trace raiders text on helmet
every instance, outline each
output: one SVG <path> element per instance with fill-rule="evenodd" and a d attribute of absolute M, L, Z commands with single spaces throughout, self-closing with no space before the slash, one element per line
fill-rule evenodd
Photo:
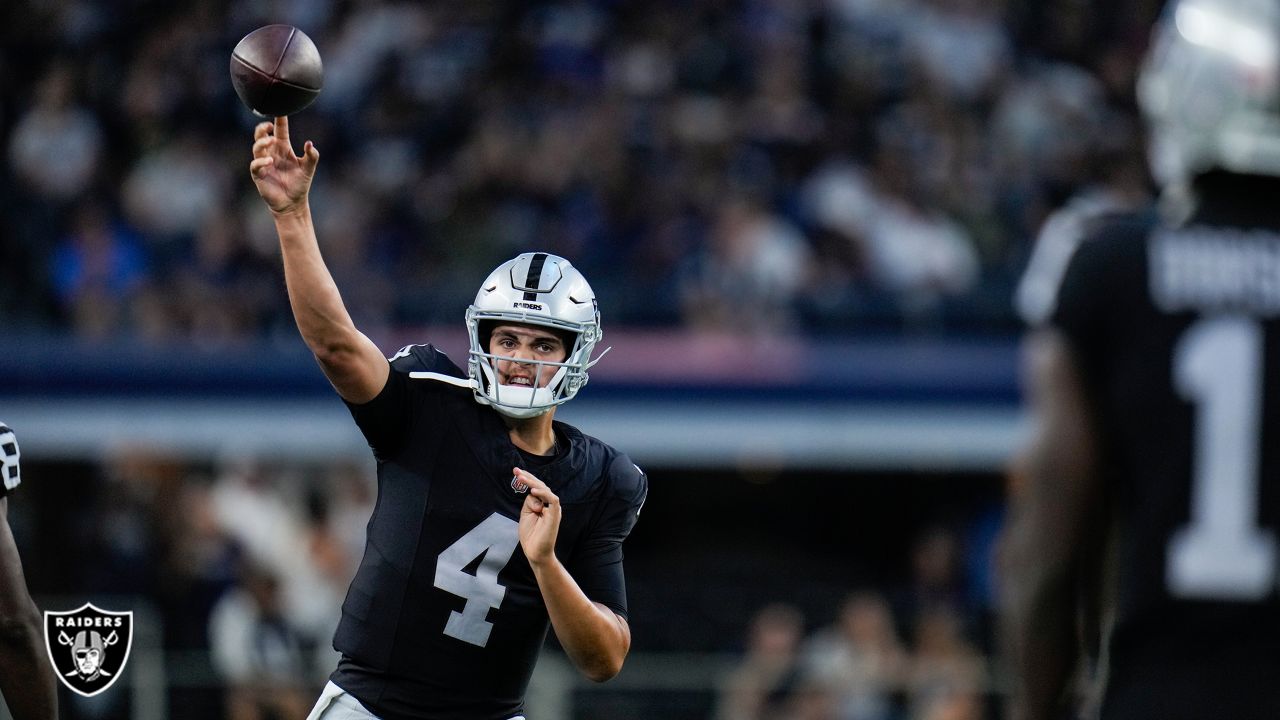
<path fill-rule="evenodd" d="M 1234 173 L 1280 176 L 1280 5 L 1273 0 L 1174 0 L 1166 9 L 1152 40 L 1152 47 L 1138 79 L 1138 98 L 1151 126 L 1150 159 L 1154 176 L 1161 185 L 1186 184 L 1197 175 L 1216 169 Z"/>
<path fill-rule="evenodd" d="M 591 360 L 591 354 L 602 337 L 599 313 L 595 296 L 584 276 L 565 259 L 548 253 L 525 253 L 502 264 L 489 275 L 465 315 L 470 344 L 468 368 L 477 401 L 486 404 L 511 417 L 526 418 L 537 416 L 574 397 L 588 379 L 587 371 L 599 358 Z M 540 325 L 572 336 L 567 357 L 559 363 L 523 359 L 519 362 L 535 366 L 534 387 L 499 385 L 495 362 L 515 359 L 489 353 L 488 339 L 492 327 L 503 322 Z M 551 381 L 542 388 L 540 381 L 551 374 Z"/>

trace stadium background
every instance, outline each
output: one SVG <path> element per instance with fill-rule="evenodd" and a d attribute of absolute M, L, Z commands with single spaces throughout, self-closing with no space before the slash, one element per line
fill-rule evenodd
<path fill-rule="evenodd" d="M 127 676 L 100 698 L 64 698 L 64 718 L 286 718 L 310 704 L 332 661 L 325 651 L 372 499 L 372 467 L 359 435 L 297 337 L 286 303 L 272 227 L 246 173 L 253 117 L 236 101 L 227 76 L 228 52 L 245 32 L 268 22 L 293 22 L 315 38 L 327 64 L 325 93 L 292 122 L 294 138 L 314 138 L 323 155 L 313 199 L 323 249 L 356 321 L 386 352 L 428 338 L 459 359 L 466 354 L 461 315 L 485 272 L 505 258 L 534 247 L 569 256 L 598 291 L 611 353 L 562 417 L 626 450 L 651 474 L 652 497 L 627 549 L 635 647 L 623 675 L 602 687 L 578 682 L 554 650 L 543 657 L 531 700 L 532 718 L 939 719 L 997 718 L 1002 673 L 993 659 L 991 542 L 1000 524 L 1005 465 L 1019 435 L 1014 287 L 1038 233 L 1066 232 L 1087 213 L 1145 206 L 1150 191 L 1131 88 L 1157 2 L 925 0 L 733 0 L 413 3 L 317 1 L 181 3 L 66 0 L 7 3 L 0 11 L 0 379 L 0 414 L 23 442 L 25 482 L 9 507 L 33 593 L 43 609 L 72 609 L 87 600 L 139 615 Z M 274 715 L 245 715 L 258 691 L 274 699 Z M 753 689 L 781 714 L 749 712 Z"/>

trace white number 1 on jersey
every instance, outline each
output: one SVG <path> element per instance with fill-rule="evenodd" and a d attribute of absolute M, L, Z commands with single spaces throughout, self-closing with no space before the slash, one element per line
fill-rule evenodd
<path fill-rule="evenodd" d="M 1173 361 L 1174 384 L 1181 394 L 1196 404 L 1190 524 L 1176 531 L 1170 541 L 1167 559 L 1167 586 L 1172 595 L 1198 599 L 1259 600 L 1271 592 L 1276 580 L 1276 544 L 1273 532 L 1258 527 L 1259 461 L 1263 389 L 1263 331 L 1257 322 L 1243 317 L 1219 317 L 1200 321 L 1191 326 L 1178 342 Z"/>
<path fill-rule="evenodd" d="M 486 619 L 489 610 L 500 607 L 507 589 L 497 581 L 498 575 L 510 559 L 519 541 L 518 522 L 495 512 L 457 540 L 438 556 L 434 581 L 435 586 L 466 600 L 462 612 L 452 611 L 443 631 L 448 636 L 482 647 L 487 644 L 493 624 Z M 463 570 L 475 562 L 480 559 L 474 575 Z"/>

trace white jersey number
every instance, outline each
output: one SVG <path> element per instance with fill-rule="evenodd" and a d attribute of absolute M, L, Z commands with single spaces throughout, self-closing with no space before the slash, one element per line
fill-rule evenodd
<path fill-rule="evenodd" d="M 482 648 L 487 644 L 493 624 L 486 619 L 489 610 L 500 608 L 507 589 L 497 581 L 498 575 L 510 559 L 519 541 L 517 522 L 495 512 L 456 541 L 438 556 L 434 581 L 435 586 L 466 600 L 462 612 L 452 611 L 443 632 L 447 635 Z M 463 570 L 479 560 L 474 575 Z"/>
<path fill-rule="evenodd" d="M 1258 527 L 1259 459 L 1263 388 L 1263 331 L 1257 322 L 1241 317 L 1220 317 L 1198 321 L 1178 341 L 1173 360 L 1173 381 L 1181 395 L 1196 404 L 1191 522 L 1177 531 L 1171 539 L 1167 556 L 1167 583 L 1170 594 L 1184 598 L 1246 601 L 1263 599 L 1276 583 L 1276 544 L 1273 532 Z"/>

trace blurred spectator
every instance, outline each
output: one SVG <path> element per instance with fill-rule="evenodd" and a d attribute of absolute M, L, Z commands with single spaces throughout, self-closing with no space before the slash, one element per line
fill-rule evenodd
<path fill-rule="evenodd" d="M 297 507 L 282 493 L 285 483 L 268 469 L 262 461 L 248 457 L 225 460 L 210 492 L 213 516 L 220 528 L 259 563 L 272 570 L 281 570 L 299 557 L 294 540 L 300 536 Z"/>
<path fill-rule="evenodd" d="M 840 720 L 839 707 L 839 698 L 836 689 L 826 683 L 813 681 L 804 681 L 796 689 L 789 700 L 786 712 L 780 717 L 785 720 Z"/>
<path fill-rule="evenodd" d="M 128 304 L 141 284 L 147 280 L 147 261 L 145 252 L 134 233 L 120 222 L 112 219 L 100 203 L 88 200 L 76 208 L 70 234 L 59 242 L 53 253 L 51 264 L 51 283 L 71 327 L 80 336 L 93 339 L 106 339 L 128 325 Z"/>
<path fill-rule="evenodd" d="M 357 508 L 350 504 L 341 508 L 343 498 L 333 499 L 330 493 L 344 490 L 321 486 L 312 488 L 306 498 L 306 519 L 302 534 L 307 554 L 297 563 L 310 571 L 294 574 L 292 582 L 299 587 L 298 592 L 306 595 L 315 605 L 314 612 L 299 618 L 308 624 L 297 626 L 314 656 L 311 665 L 319 674 L 316 679 L 323 679 L 328 669 L 335 666 L 340 656 L 332 647 L 332 637 L 341 615 L 341 606 L 362 555 L 362 547 L 352 548 L 349 537 L 353 532 L 364 528 L 372 511 L 372 505 L 362 506 L 363 516 L 351 516 Z M 348 482 L 358 482 L 363 478 L 353 477 Z M 340 513 L 334 514 L 335 504 Z"/>
<path fill-rule="evenodd" d="M 807 217 L 817 230 L 831 233 L 832 243 L 827 246 L 823 271 L 836 287 L 861 285 L 886 292 L 907 314 L 917 316 L 934 312 L 941 298 L 964 294 L 977 280 L 980 260 L 973 240 L 960 224 L 941 209 L 942 178 L 927 178 L 911 170 L 912 153 L 922 152 L 937 162 L 935 150 L 913 149 L 914 137 L 901 128 L 885 129 L 873 168 L 868 173 L 852 163 L 832 163 L 821 168 L 803 185 L 802 204 Z"/>
<path fill-rule="evenodd" d="M 716 225 L 711 232 L 707 251 L 695 259 L 683 293 L 687 321 L 694 327 L 725 328 L 750 332 L 780 332 L 791 326 L 794 320 L 794 302 L 809 273 L 810 251 L 803 238 L 795 227 L 747 199 L 732 199 L 720 206 Z"/>
<path fill-rule="evenodd" d="M 230 179 L 224 165 L 216 160 L 207 144 L 201 141 L 193 131 L 188 131 L 175 140 L 159 145 L 140 158 L 126 177 L 122 190 L 126 210 L 129 218 L 145 235 L 149 243 L 163 258 L 179 261 L 199 229 L 212 215 L 225 207 Z"/>
<path fill-rule="evenodd" d="M 953 693 L 946 694 L 931 700 L 918 716 L 919 720 L 983 720 L 987 719 L 986 704 L 979 693 L 971 691 L 961 691 Z"/>
<path fill-rule="evenodd" d="M 910 557 L 910 579 L 907 585 L 896 590 L 892 596 L 896 618 L 905 637 L 914 637 L 919 631 L 919 625 L 928 614 L 944 608 L 959 618 L 961 633 L 971 633 L 975 622 L 970 595 L 966 586 L 962 562 L 965 550 L 955 532 L 944 525 L 934 525 L 923 529 L 913 542 Z"/>
<path fill-rule="evenodd" d="M 232 720 L 267 720 L 271 718 L 303 718 L 307 712 L 312 688 L 306 682 L 305 666 L 299 637 L 282 605 L 278 580 L 270 570 L 249 561 L 242 564 L 239 582 L 225 593 L 213 609 L 209 623 L 211 652 L 215 669 L 226 684 L 227 719 Z"/>
<path fill-rule="evenodd" d="M 890 720 L 896 716 L 894 697 L 902 688 L 907 678 L 909 656 L 898 639 L 890 608 L 886 600 L 878 593 L 865 591 L 852 594 L 843 603 L 836 624 L 817 633 L 806 642 L 804 650 L 804 676 L 808 682 L 820 683 L 830 689 L 836 700 L 837 717 L 841 720 Z"/>
<path fill-rule="evenodd" d="M 797 689 L 799 648 L 804 631 L 803 617 L 799 610 L 789 604 L 778 603 L 765 606 L 755 614 L 748 629 L 746 655 L 723 684 L 715 713 L 717 720 L 782 720 L 790 716 L 785 713 Z"/>
<path fill-rule="evenodd" d="M 979 0 L 925 0 L 916 3 L 918 14 L 914 19 L 909 45 L 909 51 L 930 83 L 948 97 L 963 102 L 978 101 L 997 89 L 997 83 L 1005 71 L 1010 69 L 1013 57 L 1007 30 L 1002 26 L 998 12 L 999 5 Z"/>
<path fill-rule="evenodd" d="M 342 579 L 341 575 L 354 570 L 342 553 L 339 543 L 327 525 L 324 508 L 308 510 L 300 479 L 264 466 L 248 458 L 229 462 L 215 483 L 212 493 L 213 506 L 219 524 L 252 561 L 270 572 L 278 586 L 279 601 L 287 613 L 294 628 L 313 644 L 330 642 L 349 577 Z M 334 585 L 335 575 L 341 584 Z"/>
<path fill-rule="evenodd" d="M 15 174 L 37 192 L 58 204 L 80 197 L 94 180 L 102 153 L 103 133 L 97 117 L 79 101 L 72 65 L 59 62 L 53 65 L 41 78 L 35 90 L 34 105 L 21 116 L 9 139 L 9 159 Z"/>
<path fill-rule="evenodd" d="M 320 487 L 326 493 L 327 505 L 324 516 L 326 528 L 338 546 L 331 551 L 335 555 L 340 555 L 349 566 L 340 569 L 331 565 L 327 574 L 346 573 L 340 584 L 342 588 L 347 587 L 364 551 L 366 543 L 365 528 L 373 509 L 377 491 L 373 468 L 353 461 L 331 463 L 327 472 L 327 482 Z"/>
<path fill-rule="evenodd" d="M 192 261 L 175 273 L 170 287 L 166 289 L 170 301 L 159 309 L 165 317 L 153 319 L 159 324 L 146 327 L 156 339 L 183 334 L 200 347 L 213 347 L 241 342 L 280 320 L 278 298 L 283 291 L 279 286 L 274 256 L 267 259 L 256 253 L 247 240 L 245 231 L 236 215 L 213 214 L 206 219 L 195 236 Z"/>
<path fill-rule="evenodd" d="M 374 332 L 386 325 L 392 313 L 394 288 L 391 283 L 393 268 L 380 263 L 371 251 L 374 231 L 368 197 L 360 197 L 352 190 L 327 184 L 328 191 L 315 211 L 315 220 L 326 262 L 335 280 L 342 289 L 346 306 L 354 321 Z"/>
<path fill-rule="evenodd" d="M 939 717 L 972 717 L 967 714 L 986 690 L 987 684 L 984 660 L 977 650 L 965 637 L 962 620 L 950 606 L 940 605 L 923 612 L 916 625 L 908 683 L 908 717 L 912 720 L 923 720 Z"/>
<path fill-rule="evenodd" d="M 874 280 L 897 294 L 910 306 L 930 305 L 940 296 L 960 294 L 971 288 L 977 279 L 979 259 L 972 239 L 962 227 L 942 211 L 939 200 L 945 177 L 923 171 L 924 167 L 942 165 L 947 154 L 956 149 L 927 125 L 932 119 L 924 107 L 905 105 L 898 108 L 881 122 L 871 173 L 874 192 L 871 215 L 863 232 Z"/>

